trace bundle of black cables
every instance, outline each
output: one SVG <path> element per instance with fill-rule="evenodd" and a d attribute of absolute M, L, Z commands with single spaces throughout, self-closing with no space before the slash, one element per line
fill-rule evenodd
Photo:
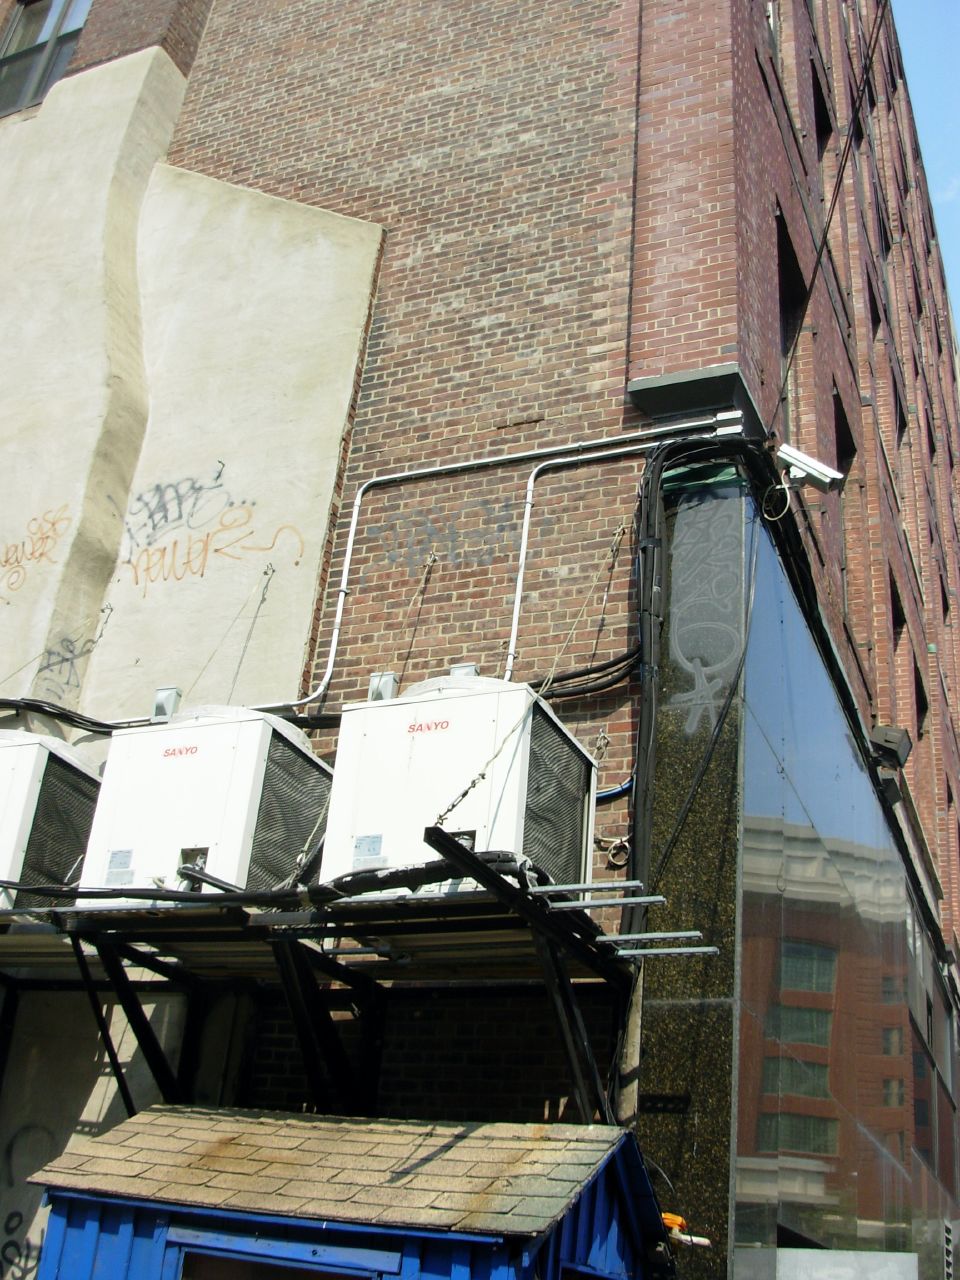
<path fill-rule="evenodd" d="M 612 688 L 631 677 L 640 661 L 640 646 L 636 645 L 626 652 L 604 662 L 548 677 L 543 677 L 529 681 L 530 686 L 548 700 L 589 696 Z"/>

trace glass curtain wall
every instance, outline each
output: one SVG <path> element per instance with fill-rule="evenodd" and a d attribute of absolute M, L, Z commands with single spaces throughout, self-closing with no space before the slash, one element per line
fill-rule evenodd
<path fill-rule="evenodd" d="M 875 790 L 837 695 L 768 535 L 747 501 L 748 524 L 757 532 L 741 711 L 742 829 L 740 892 L 739 1050 L 736 1076 L 735 1234 L 737 1257 L 748 1271 L 741 1249 L 811 1244 L 837 1249 L 902 1251 L 920 1254 L 920 1277 L 944 1276 L 944 1230 L 957 1217 L 953 1016 L 939 967 Z"/>

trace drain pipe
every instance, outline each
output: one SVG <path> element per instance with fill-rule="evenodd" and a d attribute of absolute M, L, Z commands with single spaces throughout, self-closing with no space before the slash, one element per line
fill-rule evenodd
<path fill-rule="evenodd" d="M 355 497 L 345 552 L 326 667 L 320 682 L 313 691 L 296 701 L 265 704 L 255 709 L 270 710 L 280 706 L 301 707 L 324 699 L 331 683 L 338 650 L 346 598 L 350 591 L 349 583 L 352 561 L 362 505 L 368 493 L 375 488 L 387 488 L 418 480 L 429 479 L 550 459 L 563 459 L 573 463 L 597 451 L 634 452 L 625 446 L 656 443 L 682 434 L 722 432 L 724 422 L 729 433 L 732 420 L 740 415 L 721 413 L 619 436 L 504 454 L 372 477 L 360 486 Z M 525 511 L 527 528 L 530 519 Z"/>

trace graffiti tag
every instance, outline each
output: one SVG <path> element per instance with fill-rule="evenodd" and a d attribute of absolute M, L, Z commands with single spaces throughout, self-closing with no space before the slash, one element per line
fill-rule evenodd
<path fill-rule="evenodd" d="M 145 597 L 156 584 L 204 578 L 213 565 L 239 561 L 250 555 L 271 553 L 282 543 L 289 548 L 295 566 L 300 564 L 306 546 L 298 528 L 290 523 L 279 524 L 266 536 L 254 529 L 255 501 L 249 500 L 235 501 L 222 482 L 223 465 L 208 482 L 192 476 L 157 484 L 135 496 L 124 519 L 125 545 L 122 560 Z"/>
<path fill-rule="evenodd" d="M 438 506 L 410 514 L 380 525 L 370 525 L 370 538 L 379 541 L 388 564 L 403 566 L 411 577 L 421 573 L 427 554 L 434 550 L 438 557 L 454 568 L 472 568 L 491 565 L 498 555 L 517 554 L 520 544 L 520 504 L 507 499 L 498 504 L 487 499 L 465 505 L 460 511 L 450 511 Z M 550 536 L 556 522 L 549 517 L 540 521 L 539 536 Z"/>
<path fill-rule="evenodd" d="M 42 1243 L 35 1245 L 27 1239 L 24 1223 L 24 1215 L 17 1210 L 13 1210 L 6 1215 L 3 1224 L 3 1242 L 0 1248 L 0 1280 L 26 1280 L 37 1273 Z"/>
<path fill-rule="evenodd" d="M 67 504 L 55 509 L 49 509 L 29 519 L 26 526 L 25 536 L 18 540 L 0 544 L 0 591 L 16 592 L 23 586 L 28 574 L 28 567 L 44 563 L 56 563 L 53 553 L 70 522 Z M 6 598 L 0 593 L 0 599 Z"/>
<path fill-rule="evenodd" d="M 124 520 L 126 535 L 131 548 L 151 546 L 177 529 L 200 529 L 211 523 L 226 509 L 234 505 L 233 499 L 221 480 L 222 469 L 208 482 L 192 476 L 155 484 L 138 494 L 131 502 Z"/>

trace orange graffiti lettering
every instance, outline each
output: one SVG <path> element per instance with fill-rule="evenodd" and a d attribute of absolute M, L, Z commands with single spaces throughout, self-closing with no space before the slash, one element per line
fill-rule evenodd
<path fill-rule="evenodd" d="M 182 533 L 167 541 L 143 547 L 127 562 L 135 583 L 146 597 L 150 587 L 159 583 L 181 582 L 188 578 L 202 579 L 215 561 L 211 558 L 216 556 L 225 561 L 238 561 L 250 554 L 272 551 L 282 536 L 286 535 L 294 541 L 295 549 L 294 563 L 298 564 L 304 552 L 303 537 L 293 525 L 279 525 L 268 544 L 259 544 L 252 526 L 253 510 L 250 505 L 240 504 L 222 510 L 214 527 L 204 532 Z"/>
<path fill-rule="evenodd" d="M 28 566 L 44 563 L 56 563 L 53 552 L 70 522 L 67 505 L 65 504 L 56 509 L 49 509 L 27 521 L 25 536 L 18 540 L 0 544 L 0 587 L 12 592 L 19 590 L 27 578 Z"/>

